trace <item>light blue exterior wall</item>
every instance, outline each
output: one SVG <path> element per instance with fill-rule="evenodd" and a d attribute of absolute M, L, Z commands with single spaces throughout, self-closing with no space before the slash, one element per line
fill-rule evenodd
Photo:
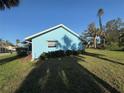
<path fill-rule="evenodd" d="M 69 50 L 82 50 L 83 48 L 83 46 L 80 39 L 73 34 L 68 31 L 62 27 L 58 27 L 60 28 L 54 29 L 54 31 L 51 31 L 49 32 L 34 38 L 33 40 L 32 38 L 32 55 L 33 59 L 34 59 L 38 58 L 43 52 L 45 52 L 60 50 L 66 50 L 64 51 Z M 57 40 L 58 42 L 57 47 L 51 48 L 48 47 L 48 40 Z"/>

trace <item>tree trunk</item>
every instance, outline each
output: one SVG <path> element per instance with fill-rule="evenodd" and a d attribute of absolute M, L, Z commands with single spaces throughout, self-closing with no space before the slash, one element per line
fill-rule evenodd
<path fill-rule="evenodd" d="M 99 24 L 101 32 L 102 32 L 103 28 L 102 27 L 102 20 L 100 15 L 99 17 Z"/>
<path fill-rule="evenodd" d="M 104 39 L 103 44 L 105 48 L 105 38 L 104 37 L 103 41 Z"/>
<path fill-rule="evenodd" d="M 97 36 L 95 36 L 94 39 L 94 48 L 97 48 L 96 39 Z"/>

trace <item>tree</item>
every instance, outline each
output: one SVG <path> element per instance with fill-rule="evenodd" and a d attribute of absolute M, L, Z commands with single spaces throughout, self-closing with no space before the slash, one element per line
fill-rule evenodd
<path fill-rule="evenodd" d="M 101 17 L 103 16 L 104 12 L 104 11 L 101 7 L 98 11 L 97 16 L 98 14 L 99 20 L 100 29 L 102 32 L 102 22 Z"/>
<path fill-rule="evenodd" d="M 105 47 L 105 32 L 103 30 L 102 19 L 103 13 L 104 15 L 104 10 L 101 8 L 100 8 L 97 13 L 99 20 L 100 32 L 102 33 L 100 34 L 101 40 L 101 44 L 102 42 Z"/>
<path fill-rule="evenodd" d="M 17 47 L 20 42 L 20 40 L 18 39 L 16 39 L 16 45 Z"/>
<path fill-rule="evenodd" d="M 119 46 L 124 48 L 124 28 L 122 28 L 121 30 L 120 28 L 120 32 L 119 41 Z"/>
<path fill-rule="evenodd" d="M 90 44 L 88 44 L 92 42 L 92 41 L 90 37 L 91 37 L 90 32 L 89 34 L 87 30 L 86 30 L 81 34 L 80 38 L 83 40 L 83 44 L 87 47 L 88 47 L 88 49 Z"/>
<path fill-rule="evenodd" d="M 3 10 L 7 8 L 11 9 L 9 8 L 17 6 L 19 5 L 19 0 L 0 0 L 0 9 Z"/>
<path fill-rule="evenodd" d="M 106 39 L 109 44 L 115 43 L 119 43 L 120 31 L 122 23 L 121 19 L 119 17 L 118 19 L 114 19 L 107 22 L 106 25 L 106 32 L 107 34 Z"/>
<path fill-rule="evenodd" d="M 88 32 L 91 36 L 92 37 L 93 37 L 94 48 L 97 48 L 97 41 L 96 40 L 97 36 L 101 35 L 100 34 L 100 33 L 99 29 L 96 28 L 95 23 L 92 23 L 88 25 Z"/>

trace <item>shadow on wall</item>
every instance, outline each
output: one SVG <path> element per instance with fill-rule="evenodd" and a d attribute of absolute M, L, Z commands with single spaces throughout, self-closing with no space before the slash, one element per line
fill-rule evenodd
<path fill-rule="evenodd" d="M 82 50 L 82 43 L 80 42 L 77 46 L 77 44 L 72 42 L 74 41 L 72 40 L 66 35 L 62 38 L 63 43 L 64 42 L 63 46 L 62 44 L 58 42 L 57 47 L 58 48 L 59 47 L 66 51 L 67 50 Z"/>
<path fill-rule="evenodd" d="M 62 46 L 64 50 L 69 50 L 72 44 L 72 40 L 66 35 L 61 39 L 63 39 L 64 45 Z"/>
<path fill-rule="evenodd" d="M 87 69 L 77 63 L 81 59 L 76 57 L 72 56 L 74 57 L 69 57 L 54 59 L 50 59 L 43 63 L 41 62 L 38 64 L 36 66 L 29 74 L 25 79 L 20 86 L 15 92 L 16 93 L 120 93 L 119 91 L 112 87 L 106 82 L 95 75 L 87 70 Z M 84 62 L 86 61 L 81 61 Z"/>

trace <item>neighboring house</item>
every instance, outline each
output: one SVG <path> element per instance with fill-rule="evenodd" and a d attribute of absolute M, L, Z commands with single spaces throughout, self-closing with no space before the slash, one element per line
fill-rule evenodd
<path fill-rule="evenodd" d="M 11 51 L 16 51 L 16 47 L 14 46 L 9 45 L 5 47 L 7 48 L 7 49 Z"/>
<path fill-rule="evenodd" d="M 65 50 L 63 51 L 70 50 L 82 50 L 84 49 L 83 46 L 82 40 L 81 40 L 79 35 L 71 30 L 67 27 L 62 24 L 58 25 L 49 29 L 46 30 L 33 35 L 25 38 L 25 41 L 29 43 L 30 45 L 30 47 L 32 51 L 32 59 L 36 59 L 44 52 L 54 51 L 61 50 Z"/>
<path fill-rule="evenodd" d="M 1 40 L 0 43 L 0 53 L 7 53 L 11 51 L 15 51 L 15 46 L 10 44 L 3 40 Z"/>
<path fill-rule="evenodd" d="M 0 53 L 7 53 L 8 51 L 5 47 L 1 46 L 0 47 Z"/>

